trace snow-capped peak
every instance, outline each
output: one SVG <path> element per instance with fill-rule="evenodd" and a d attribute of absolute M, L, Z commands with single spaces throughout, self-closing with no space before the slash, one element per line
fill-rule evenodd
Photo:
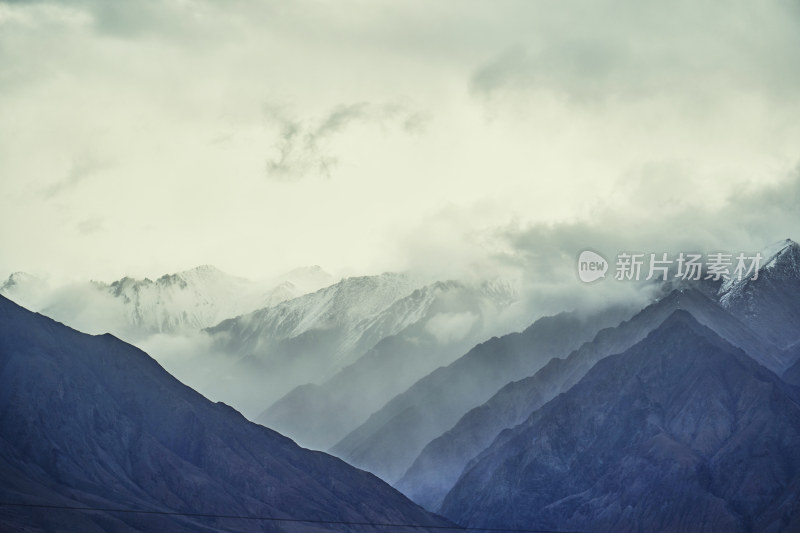
<path fill-rule="evenodd" d="M 785 264 L 784 258 L 788 257 L 791 262 L 791 255 L 800 259 L 800 245 L 789 238 L 776 242 L 764 248 L 760 251 L 761 259 L 757 277 L 761 278 L 771 271 L 779 264 Z M 738 294 L 742 293 L 752 280 L 752 272 L 748 276 L 743 279 L 732 277 L 724 282 L 720 287 L 718 293 L 719 300 L 722 305 L 726 307 L 730 304 L 731 299 L 735 298 Z M 795 274 L 800 276 L 800 269 Z"/>
<path fill-rule="evenodd" d="M 296 268 L 273 279 L 271 284 L 278 286 L 287 282 L 296 287 L 300 294 L 310 293 L 331 285 L 340 281 L 316 264 L 311 266 Z"/>
<path fill-rule="evenodd" d="M 761 251 L 762 259 L 762 268 L 772 268 L 776 263 L 778 258 L 788 250 L 793 249 L 797 250 L 800 249 L 800 245 L 794 241 L 787 238 L 787 239 L 779 241 L 765 248 Z"/>

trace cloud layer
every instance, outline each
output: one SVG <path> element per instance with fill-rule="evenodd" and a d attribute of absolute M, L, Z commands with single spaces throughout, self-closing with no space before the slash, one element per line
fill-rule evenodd
<path fill-rule="evenodd" d="M 787 1 L 681 2 L 669 5 L 629 0 L 540 2 L 514 1 L 421 2 L 352 4 L 152 0 L 148 2 L 60 1 L 0 1 L 0 185 L 0 276 L 19 269 L 77 279 L 157 275 L 207 263 L 253 278 L 305 264 L 320 264 L 341 273 L 364 273 L 410 267 L 449 277 L 466 273 L 511 271 L 544 294 L 546 281 L 557 284 L 564 262 L 586 245 L 599 249 L 685 247 L 755 249 L 777 238 L 800 237 L 795 208 L 800 139 L 800 8 Z"/>

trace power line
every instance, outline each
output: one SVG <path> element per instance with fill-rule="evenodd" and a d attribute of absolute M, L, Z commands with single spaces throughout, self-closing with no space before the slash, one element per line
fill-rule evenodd
<path fill-rule="evenodd" d="M 57 505 L 31 504 L 0 502 L 0 506 L 11 507 L 43 509 L 97 512 L 120 513 L 191 517 L 202 518 L 234 519 L 283 522 L 357 526 L 388 527 L 445 530 L 470 532 L 477 531 L 499 533 L 581 533 L 574 531 L 561 531 L 534 529 L 480 528 L 474 527 L 389 523 L 341 521 L 314 519 L 286 518 L 258 516 L 236 515 L 225 515 L 202 513 L 193 513 L 173 511 L 142 510 L 132 509 L 61 506 Z"/>

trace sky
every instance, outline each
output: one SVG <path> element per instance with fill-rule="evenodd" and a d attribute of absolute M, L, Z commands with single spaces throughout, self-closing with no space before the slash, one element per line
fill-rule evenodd
<path fill-rule="evenodd" d="M 570 266 L 584 247 L 603 251 L 756 250 L 780 238 L 800 238 L 800 6 L 787 0 L 744 1 L 558 0 L 349 1 L 141 0 L 0 1 L 0 277 L 20 270 L 59 280 L 114 280 L 123 276 L 152 277 L 207 264 L 247 278 L 265 278 L 296 267 L 317 264 L 336 274 L 364 274 L 411 269 L 442 278 L 522 272 L 545 293 L 555 282 L 576 283 Z"/>

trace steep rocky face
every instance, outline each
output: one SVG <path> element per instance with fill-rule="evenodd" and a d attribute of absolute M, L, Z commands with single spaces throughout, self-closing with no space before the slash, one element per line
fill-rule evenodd
<path fill-rule="evenodd" d="M 0 501 L 61 506 L 134 509 L 170 513 L 255 516 L 317 520 L 445 525 L 443 520 L 427 513 L 380 480 L 323 453 L 306 451 L 278 433 L 249 422 L 229 406 L 210 402 L 169 375 L 145 353 L 109 335 L 95 337 L 79 333 L 0 297 L 0 479 Z M 144 514 L 97 512 L 91 513 L 0 507 L 0 529 L 35 531 L 280 531 L 351 530 L 345 526 Z"/>
<path fill-rule="evenodd" d="M 372 472 L 384 479 L 394 482 L 402 476 L 426 444 L 451 427 L 469 410 L 490 398 L 497 390 L 510 381 L 533 373 L 553 357 L 563 357 L 582 343 L 592 338 L 599 329 L 617 323 L 629 314 L 627 309 L 614 308 L 584 318 L 571 312 L 540 319 L 523 332 L 492 339 L 480 344 L 446 367 L 437 369 L 394 398 L 331 449 L 332 453 L 359 467 Z"/>
<path fill-rule="evenodd" d="M 677 309 L 689 310 L 704 324 L 723 335 L 728 340 L 758 357 L 764 363 L 779 366 L 781 351 L 767 343 L 742 323 L 700 292 L 690 289 L 675 291 L 636 314 L 633 318 L 616 327 L 603 330 L 597 336 L 564 359 L 553 359 L 533 376 L 507 384 L 485 403 L 469 411 L 450 429 L 427 444 L 406 473 L 395 486 L 429 510 L 438 510 L 447 492 L 452 488 L 468 463 L 492 442 L 500 432 L 524 421 L 530 414 L 560 393 L 566 391 L 581 379 L 595 364 L 606 356 L 626 350 L 641 340 Z"/>
<path fill-rule="evenodd" d="M 764 261 L 755 280 L 745 279 L 739 282 L 729 282 L 721 287 L 719 297 L 721 305 L 775 345 L 785 348 L 800 341 L 800 245 L 788 238 L 764 251 Z M 786 361 L 786 366 L 781 371 L 795 362 Z"/>
<path fill-rule="evenodd" d="M 694 532 L 797 531 L 800 525 L 800 412 L 796 390 L 698 322 L 687 311 L 676 311 L 658 328 L 626 352 L 603 359 L 576 385 L 531 414 L 521 425 L 505 431 L 469 465 L 443 503 L 442 512 L 468 526 L 617 532 L 650 531 Z"/>

